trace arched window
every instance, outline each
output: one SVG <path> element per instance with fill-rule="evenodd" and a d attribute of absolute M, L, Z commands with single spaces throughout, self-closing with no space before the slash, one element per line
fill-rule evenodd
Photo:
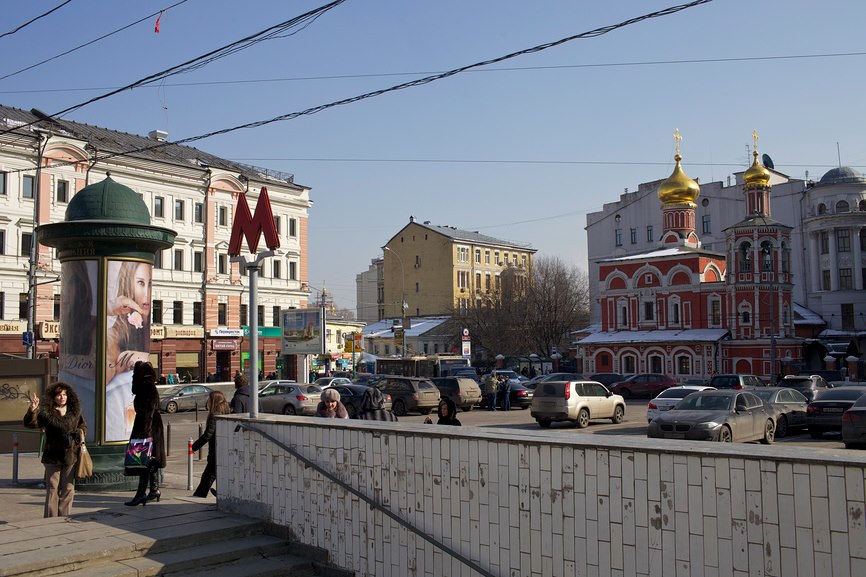
<path fill-rule="evenodd" d="M 621 366 L 624 374 L 633 374 L 637 373 L 636 364 L 636 357 L 633 355 L 624 355 L 621 360 Z"/>
<path fill-rule="evenodd" d="M 740 258 L 740 272 L 751 272 L 751 244 L 748 242 L 743 242 L 740 246 L 739 254 Z"/>
<path fill-rule="evenodd" d="M 788 272 L 790 263 L 790 248 L 787 242 L 783 241 L 781 245 L 781 272 Z"/>
<path fill-rule="evenodd" d="M 750 312 L 748 311 L 743 311 L 741 314 L 741 324 L 746 325 L 750 324 Z"/>
<path fill-rule="evenodd" d="M 819 203 L 817 207 L 817 214 L 819 215 L 823 215 L 827 213 L 827 209 L 825 204 L 823 203 Z"/>
<path fill-rule="evenodd" d="M 862 211 L 866 212 L 866 199 L 864 199 L 859 201 L 859 210 Z"/>
<path fill-rule="evenodd" d="M 850 211 L 849 203 L 845 200 L 841 200 L 836 203 L 835 208 L 835 213 L 846 213 Z"/>
<path fill-rule="evenodd" d="M 773 247 L 771 241 L 763 241 L 761 244 L 761 259 L 762 265 L 761 270 L 767 272 L 773 271 Z"/>

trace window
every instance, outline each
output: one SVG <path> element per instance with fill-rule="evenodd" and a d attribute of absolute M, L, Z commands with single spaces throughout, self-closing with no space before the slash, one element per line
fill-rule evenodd
<path fill-rule="evenodd" d="M 31 247 L 32 243 L 32 233 L 21 233 L 21 256 L 30 256 Z"/>
<path fill-rule="evenodd" d="M 273 306 L 272 311 L 272 326 L 278 327 L 281 325 L 280 320 L 281 315 L 280 314 L 280 306 Z"/>
<path fill-rule="evenodd" d="M 525 255 L 521 255 L 521 266 L 525 269 L 527 265 L 527 256 Z"/>
<path fill-rule="evenodd" d="M 297 263 L 293 261 L 289 261 L 289 280 L 297 280 Z"/>
<path fill-rule="evenodd" d="M 193 303 L 193 325 L 203 325 L 203 304 L 200 300 Z"/>
<path fill-rule="evenodd" d="M 772 245 L 769 241 L 765 241 L 761 243 L 762 267 L 762 271 L 767 272 L 771 272 L 774 270 L 773 265 L 773 249 Z"/>
<path fill-rule="evenodd" d="M 28 175 L 24 175 L 22 179 L 22 198 L 29 199 L 33 199 L 34 195 L 35 183 L 34 176 Z"/>
<path fill-rule="evenodd" d="M 175 200 L 174 217 L 175 221 L 184 221 L 184 216 L 185 202 L 182 200 Z"/>
<path fill-rule="evenodd" d="M 499 265 L 500 263 L 500 256 L 498 251 L 494 251 L 494 263 L 495 265 Z"/>
<path fill-rule="evenodd" d="M 644 302 L 644 321 L 654 321 L 654 303 L 649 301 Z"/>
<path fill-rule="evenodd" d="M 65 180 L 58 180 L 56 183 L 56 202 L 63 203 L 69 202 L 68 201 L 69 182 Z"/>
<path fill-rule="evenodd" d="M 0 195 L 7 196 L 7 172 L 0 172 Z"/>
<path fill-rule="evenodd" d="M 480 264 L 481 262 L 481 250 L 479 249 L 475 249 L 475 263 Z"/>
<path fill-rule="evenodd" d="M 866 229 L 861 229 L 859 233 L 859 237 L 860 247 L 861 251 L 866 251 Z"/>
<path fill-rule="evenodd" d="M 173 320 L 174 324 L 183 324 L 183 301 L 173 301 Z"/>
<path fill-rule="evenodd" d="M 822 290 L 828 291 L 831 290 L 831 277 L 830 270 L 822 270 Z"/>
<path fill-rule="evenodd" d="M 858 204 L 859 211 L 866 211 L 866 199 L 862 200 L 860 200 Z"/>
<path fill-rule="evenodd" d="M 457 247 L 457 262 L 469 262 L 469 251 L 468 247 Z"/>
<path fill-rule="evenodd" d="M 671 316 L 670 320 L 671 324 L 678 325 L 680 324 L 680 303 L 674 302 L 671 306 Z"/>
<path fill-rule="evenodd" d="M 421 262 L 420 255 L 416 255 L 415 258 L 415 268 L 419 268 L 421 266 Z"/>
<path fill-rule="evenodd" d="M 740 245 L 740 249 L 739 253 L 740 257 L 740 272 L 751 272 L 751 243 L 745 242 Z"/>
<path fill-rule="evenodd" d="M 475 274 L 475 288 L 476 290 L 480 290 L 482 285 L 481 277 L 481 273 L 480 272 Z"/>
<path fill-rule="evenodd" d="M 850 229 L 837 229 L 835 232 L 836 236 L 837 252 L 851 252 Z"/>
<path fill-rule="evenodd" d="M 744 326 L 750 324 L 750 312 L 748 311 L 743 311 L 741 315 L 741 322 Z"/>
<path fill-rule="evenodd" d="M 265 316 L 265 310 L 263 305 L 259 305 L 257 308 L 257 323 L 259 327 L 264 326 L 265 320 L 264 322 Z"/>
<path fill-rule="evenodd" d="M 490 260 L 490 250 L 485 250 L 484 257 L 484 263 L 489 265 L 491 261 Z"/>
<path fill-rule="evenodd" d="M 646 227 L 647 238 L 647 242 L 654 242 L 653 228 L 651 225 Z"/>
<path fill-rule="evenodd" d="M 853 283 L 852 268 L 839 268 L 839 290 L 853 290 Z"/>
<path fill-rule="evenodd" d="M 218 274 L 227 274 L 227 258 L 225 254 L 220 254 L 217 259 L 218 261 Z"/>
<path fill-rule="evenodd" d="M 277 259 L 274 259 L 273 264 L 273 278 L 277 279 L 281 278 L 281 261 Z"/>
<path fill-rule="evenodd" d="M 820 254 L 829 254 L 829 235 L 826 231 L 820 233 Z"/>
<path fill-rule="evenodd" d="M 627 305 L 623 304 L 619 306 L 620 318 L 620 328 L 627 328 L 629 323 L 628 322 L 628 309 Z"/>
<path fill-rule="evenodd" d="M 634 374 L 637 372 L 636 367 L 636 360 L 635 356 L 631 355 L 623 356 L 622 363 L 623 370 L 625 374 Z"/>
<path fill-rule="evenodd" d="M 703 214 L 702 217 L 702 234 L 711 234 L 711 214 Z"/>
<path fill-rule="evenodd" d="M 0 319 L 5 319 L 5 292 L 0 292 Z M 2 174 L 0 174 L 0 177 L 2 177 Z"/>
<path fill-rule="evenodd" d="M 418 293 L 420 292 L 420 284 L 421 283 L 417 282 L 415 284 L 415 292 Z"/>
<path fill-rule="evenodd" d="M 160 218 L 164 218 L 164 198 L 157 195 L 154 199 L 154 217 Z"/>
<path fill-rule="evenodd" d="M 19 319 L 23 320 L 28 318 L 28 293 L 19 293 Z"/>
<path fill-rule="evenodd" d="M 630 228 L 630 243 L 632 244 L 636 244 L 637 242 L 637 228 L 632 227 L 634 228 Z"/>
<path fill-rule="evenodd" d="M 491 276 L 488 272 L 485 276 L 485 290 L 489 292 L 491 289 Z"/>
<path fill-rule="evenodd" d="M 185 269 L 183 269 L 184 261 L 184 255 L 182 249 L 175 249 L 174 252 L 174 260 L 173 269 L 176 271 L 181 271 Z"/>
<path fill-rule="evenodd" d="M 156 252 L 155 251 L 154 260 L 154 268 L 157 269 L 162 269 L 163 267 L 163 252 L 164 251 L 160 250 Z"/>
<path fill-rule="evenodd" d="M 200 251 L 195 251 L 193 254 L 193 272 L 202 272 L 203 268 L 203 253 Z"/>
<path fill-rule="evenodd" d="M 218 212 L 218 224 L 221 226 L 227 226 L 227 219 L 228 221 L 227 212 L 227 207 L 221 205 Z"/>
<path fill-rule="evenodd" d="M 279 235 L 281 234 L 281 220 L 280 216 L 274 215 L 274 226 L 276 234 Z"/>
<path fill-rule="evenodd" d="M 196 202 L 194 205 L 194 223 L 204 223 L 204 204 Z"/>
<path fill-rule="evenodd" d="M 0 230 L 0 255 L 4 255 L 6 254 L 5 247 L 6 242 L 5 241 L 5 230 Z"/>
<path fill-rule="evenodd" d="M 820 203 L 817 208 L 817 213 L 818 215 L 822 215 L 826 214 L 827 210 L 826 206 L 824 203 Z"/>
<path fill-rule="evenodd" d="M 218 303 L 218 325 L 227 325 L 227 303 Z"/>
<path fill-rule="evenodd" d="M 720 326 L 721 322 L 721 301 L 717 298 L 713 298 L 710 303 L 710 312 L 711 310 L 710 324 L 713 326 Z"/>
<path fill-rule="evenodd" d="M 836 203 L 835 208 L 835 213 L 846 213 L 850 211 L 850 207 L 848 201 L 841 200 Z"/>
<path fill-rule="evenodd" d="M 53 315 L 52 319 L 59 322 L 60 316 L 60 310 L 61 296 L 58 294 L 54 295 L 53 302 Z"/>
<path fill-rule="evenodd" d="M 154 300 L 152 303 L 152 323 L 157 324 L 162 324 L 163 320 L 163 301 L 159 300 Z"/>
<path fill-rule="evenodd" d="M 297 223 L 296 219 L 290 217 L 289 222 L 289 233 L 288 233 L 290 237 L 296 237 L 297 235 Z"/>
<path fill-rule="evenodd" d="M 658 355 L 654 355 L 649 358 L 649 370 L 653 373 L 662 373 L 664 372 L 662 367 L 663 363 L 662 357 Z"/>
<path fill-rule="evenodd" d="M 622 229 L 615 229 L 615 246 L 619 247 L 622 246 L 623 242 L 622 237 Z"/>
<path fill-rule="evenodd" d="M 240 321 L 241 325 L 248 325 L 248 304 L 241 304 L 239 309 L 240 317 Z"/>
<path fill-rule="evenodd" d="M 681 355 L 676 358 L 677 372 L 678 375 L 691 375 L 691 357 L 685 355 Z"/>
<path fill-rule="evenodd" d="M 842 330 L 852 331 L 855 330 L 855 324 L 854 305 L 851 303 L 842 303 L 840 307 Z"/>

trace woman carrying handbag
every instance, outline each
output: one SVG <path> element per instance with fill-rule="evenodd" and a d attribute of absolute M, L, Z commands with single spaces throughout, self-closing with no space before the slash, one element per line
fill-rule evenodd
<path fill-rule="evenodd" d="M 166 466 L 165 444 L 162 420 L 159 411 L 159 394 L 156 386 L 157 374 L 150 362 L 139 361 L 134 364 L 132 379 L 132 392 L 135 396 L 134 401 L 135 418 L 132 429 L 130 442 L 131 446 L 134 440 L 150 439 L 151 453 L 146 466 L 143 470 L 127 468 L 124 473 L 128 476 L 139 475 L 139 485 L 134 497 L 123 504 L 130 506 L 145 505 L 150 500 L 160 501 L 159 480 L 160 470 Z"/>

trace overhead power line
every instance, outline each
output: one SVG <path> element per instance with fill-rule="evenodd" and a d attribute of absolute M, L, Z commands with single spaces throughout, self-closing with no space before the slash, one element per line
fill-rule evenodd
<path fill-rule="evenodd" d="M 11 35 L 17 32 L 40 19 L 45 17 L 49 15 L 60 8 L 71 2 L 71 0 L 67 0 L 56 6 L 50 10 L 26 22 L 7 32 L 0 34 L 0 38 Z"/>

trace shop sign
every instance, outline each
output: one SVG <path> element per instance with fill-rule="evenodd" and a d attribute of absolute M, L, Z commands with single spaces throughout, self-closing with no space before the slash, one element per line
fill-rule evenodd
<path fill-rule="evenodd" d="M 228 340 L 211 340 L 211 348 L 214 350 L 223 350 L 221 351 L 238 350 L 238 344 L 236 341 Z"/>
<path fill-rule="evenodd" d="M 209 335 L 213 337 L 240 337 L 244 336 L 244 331 L 240 329 L 216 328 L 209 331 Z"/>
<path fill-rule="evenodd" d="M 59 339 L 60 325 L 59 321 L 41 321 L 38 326 L 38 333 L 40 338 L 45 339 Z"/>
<path fill-rule="evenodd" d="M 278 338 L 282 336 L 282 331 L 280 327 L 257 327 L 257 333 L 259 337 L 274 337 Z M 248 326 L 243 326 L 242 328 L 244 337 L 249 337 L 250 331 Z"/>
<path fill-rule="evenodd" d="M 0 324 L 0 334 L 14 334 L 18 335 L 23 332 L 27 330 L 27 325 L 26 321 L 2 321 Z"/>
<path fill-rule="evenodd" d="M 204 337 L 204 332 L 202 327 L 196 326 L 165 326 L 165 338 L 193 338 L 200 339 Z"/>
<path fill-rule="evenodd" d="M 162 325 L 155 325 L 151 324 L 151 340 L 160 340 L 165 338 L 165 327 Z"/>

